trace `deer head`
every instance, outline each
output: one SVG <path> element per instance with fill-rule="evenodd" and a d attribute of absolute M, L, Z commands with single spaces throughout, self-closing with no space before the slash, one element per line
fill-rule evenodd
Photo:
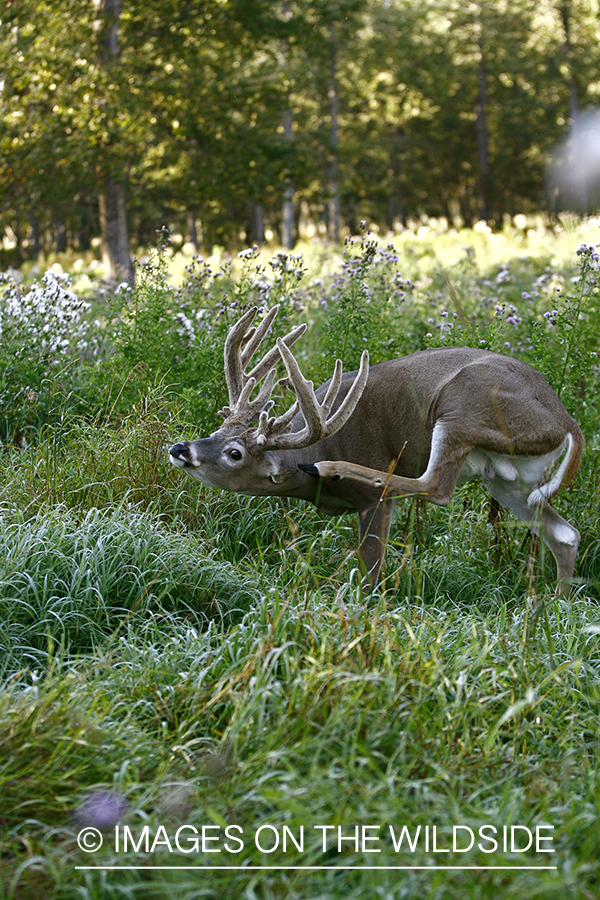
<path fill-rule="evenodd" d="M 170 451 L 170 461 L 198 480 L 211 486 L 253 495 L 283 494 L 295 489 L 295 495 L 302 496 L 301 484 L 306 483 L 307 476 L 298 468 L 303 459 L 294 452 L 316 444 L 339 431 L 352 415 L 365 388 L 369 371 L 367 351 L 363 353 L 360 367 L 350 388 L 336 410 L 332 411 L 338 397 L 342 380 L 342 362 L 337 360 L 323 400 L 317 399 L 312 382 L 305 379 L 290 349 L 306 330 L 306 325 L 298 326 L 281 339 L 249 371 L 245 371 L 277 315 L 278 307 L 272 308 L 257 327 L 251 326 L 258 309 L 253 306 L 231 327 L 225 344 L 224 361 L 229 404 L 218 412 L 224 419 L 223 425 L 207 438 L 175 444 Z M 276 367 L 282 360 L 287 373 L 277 384 L 290 389 L 296 397 L 293 405 L 278 417 L 268 415 L 275 402 L 270 398 L 275 385 Z M 261 381 L 257 395 L 252 396 Z"/>

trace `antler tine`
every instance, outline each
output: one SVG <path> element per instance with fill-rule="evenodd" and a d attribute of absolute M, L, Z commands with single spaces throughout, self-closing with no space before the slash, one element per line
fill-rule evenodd
<path fill-rule="evenodd" d="M 305 420 L 305 432 L 307 429 L 310 435 L 318 435 L 315 440 L 319 439 L 322 424 L 319 406 L 315 396 L 313 382 L 306 379 L 302 373 L 296 359 L 286 346 L 278 342 L 278 347 L 284 362 L 288 375 L 290 385 L 296 396 Z"/>
<path fill-rule="evenodd" d="M 269 310 L 258 326 L 250 326 L 258 310 L 254 307 L 250 308 L 230 329 L 225 343 L 224 356 L 225 376 L 229 394 L 229 405 L 218 412 L 226 419 L 233 417 L 241 422 L 249 423 L 264 411 L 268 412 L 273 404 L 269 399 L 272 391 L 275 375 L 275 367 L 281 358 L 278 346 L 272 347 L 250 372 L 245 372 L 246 367 L 270 328 L 279 309 L 278 305 Z M 306 329 L 307 325 L 301 325 L 294 328 L 281 340 L 287 348 L 298 340 Z M 256 399 L 250 402 L 250 396 L 254 387 L 267 377 Z"/>
<path fill-rule="evenodd" d="M 256 442 L 259 447 L 264 447 L 267 443 L 268 438 L 281 433 L 287 428 L 299 410 L 299 405 L 297 399 L 291 408 L 277 418 L 270 418 L 266 409 L 260 415 L 256 438 Z"/>
<path fill-rule="evenodd" d="M 241 359 L 242 371 L 250 360 L 266 334 L 277 314 L 279 310 L 279 305 L 276 305 L 269 310 L 260 324 L 248 334 L 248 340 L 241 353 Z"/>
<path fill-rule="evenodd" d="M 252 307 L 235 323 L 231 327 L 228 333 L 224 349 L 224 368 L 229 397 L 230 406 L 234 407 L 239 399 L 244 386 L 244 379 L 242 358 L 240 347 L 249 327 L 257 312 L 257 307 Z"/>
<path fill-rule="evenodd" d="M 352 415 L 363 392 L 368 378 L 369 368 L 369 358 L 367 350 L 363 352 L 359 369 L 351 387 L 339 408 L 332 417 L 328 417 L 340 388 L 342 372 L 342 361 L 337 361 L 332 379 L 322 404 L 319 404 L 314 391 L 313 383 L 305 379 L 294 356 L 285 344 L 279 338 L 277 345 L 286 366 L 289 380 L 297 398 L 297 403 L 305 419 L 304 428 L 297 432 L 278 433 L 283 425 L 290 421 L 287 413 L 277 419 L 269 419 L 263 415 L 259 427 L 259 443 L 266 449 L 288 449 L 308 446 L 338 431 Z"/>
<path fill-rule="evenodd" d="M 257 417 L 264 411 L 271 408 L 273 402 L 269 400 L 271 394 L 276 373 L 274 367 L 268 374 L 256 398 L 250 402 L 250 396 L 256 385 L 256 380 L 253 378 L 248 378 L 243 388 L 237 403 L 235 407 L 229 412 L 234 416 L 241 419 L 243 418 L 250 422 Z"/>
<path fill-rule="evenodd" d="M 277 345 L 268 351 L 248 374 L 244 371 L 269 329 L 280 307 L 276 306 L 269 310 L 260 324 L 256 327 L 249 327 L 257 312 L 257 307 L 250 308 L 230 329 L 225 343 L 224 354 L 224 367 L 229 396 L 229 408 L 233 409 L 238 403 L 245 385 L 250 377 L 257 383 L 280 361 L 280 355 Z M 294 328 L 282 339 L 288 347 L 297 341 L 306 329 L 307 325 L 301 325 Z"/>
<path fill-rule="evenodd" d="M 369 354 L 366 349 L 362 354 L 359 369 L 356 377 L 347 395 L 337 411 L 332 417 L 327 420 L 327 435 L 334 433 L 340 429 L 350 417 L 353 413 L 364 391 L 368 379 L 369 371 Z M 341 378 L 341 362 L 340 364 L 340 380 Z M 330 406 L 334 403 L 332 398 Z"/>
<path fill-rule="evenodd" d="M 257 382 L 263 378 L 265 373 L 279 362 L 280 358 L 280 352 L 278 346 L 275 346 L 265 355 L 249 373 L 247 377 L 251 377 L 255 378 Z M 280 340 L 288 347 L 292 345 L 303 335 L 307 328 L 307 324 L 297 326 Z"/>
<path fill-rule="evenodd" d="M 259 416 L 263 411 L 268 412 L 275 403 L 269 399 L 272 392 L 276 371 L 273 367 L 268 374 L 255 400 L 250 401 L 250 396 L 257 383 L 254 378 L 248 378 L 245 382 L 237 402 L 231 407 L 225 406 L 217 413 L 227 420 L 233 418 L 240 423 L 244 422 L 248 424 Z"/>
<path fill-rule="evenodd" d="M 321 406 L 325 419 L 327 419 L 337 396 L 341 382 L 342 374 L 342 364 L 341 360 L 337 359 L 335 365 L 334 372 L 328 389 L 322 405 Z"/>

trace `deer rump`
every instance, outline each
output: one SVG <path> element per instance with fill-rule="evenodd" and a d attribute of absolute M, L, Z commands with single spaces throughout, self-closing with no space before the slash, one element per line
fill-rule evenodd
<path fill-rule="evenodd" d="M 547 381 L 527 363 L 484 350 L 469 348 L 440 348 L 427 350 L 370 367 L 364 353 L 359 371 L 343 374 L 338 360 L 333 377 L 316 391 L 303 376 L 289 348 L 305 330 L 301 325 L 282 340 L 247 375 L 244 371 L 277 310 L 271 310 L 256 330 L 248 328 L 255 311 L 250 310 L 231 330 L 224 354 L 230 398 L 223 426 L 207 438 L 176 444 L 170 451 L 171 461 L 205 483 L 248 494 L 296 497 L 314 502 L 325 514 L 336 515 L 351 509 L 359 513 L 359 554 L 367 579 L 374 585 L 378 579 L 397 497 L 414 496 L 446 506 L 458 484 L 480 478 L 490 494 L 545 541 L 556 559 L 559 587 L 565 592 L 573 575 L 580 534 L 549 505 L 549 499 L 572 479 L 580 464 L 583 447 L 583 434 Z M 277 418 L 269 417 L 275 363 L 282 358 L 288 375 L 282 380 L 297 395 L 293 408 Z M 256 399 L 250 399 L 259 381 L 263 382 Z"/>

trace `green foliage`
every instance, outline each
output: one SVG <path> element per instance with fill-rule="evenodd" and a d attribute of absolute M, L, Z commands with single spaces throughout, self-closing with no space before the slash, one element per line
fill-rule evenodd
<path fill-rule="evenodd" d="M 359 254 L 354 254 L 355 238 L 346 239 L 340 270 L 328 285 L 319 285 L 318 290 L 308 294 L 307 301 L 318 303 L 319 323 L 323 335 L 316 338 L 323 344 L 326 366 L 318 370 L 323 378 L 328 377 L 332 359 L 340 358 L 348 369 L 358 369 L 362 352 L 368 349 L 371 365 L 420 347 L 419 332 L 423 332 L 417 317 L 410 317 L 405 313 L 413 287 L 411 280 L 403 277 L 399 270 L 400 256 L 392 243 L 382 250 L 375 236 L 366 227 L 366 223 L 362 221 Z"/>
<path fill-rule="evenodd" d="M 550 664 L 547 644 L 526 638 L 526 610 L 516 611 L 501 602 L 484 612 L 438 595 L 435 603 L 405 602 L 387 593 L 374 597 L 368 609 L 357 592 L 348 591 L 334 614 L 328 593 L 310 591 L 306 597 L 272 589 L 225 638 L 214 629 L 201 633 L 176 621 L 129 622 L 92 667 L 82 663 L 65 676 L 55 671 L 43 682 L 24 675 L 5 690 L 0 707 L 0 732 L 6 752 L 0 775 L 5 804 L 3 862 L 0 877 L 26 895 L 36 884 L 49 899 L 85 893 L 97 899 L 129 890 L 157 898 L 189 896 L 202 889 L 227 897 L 368 897 L 400 887 L 426 897 L 549 895 L 559 888 L 578 900 L 590 896 L 599 875 L 594 830 L 597 783 L 596 709 L 597 661 L 590 638 L 596 623 L 585 601 L 546 600 L 558 666 Z M 136 837 L 147 823 L 153 836 L 161 824 L 172 838 L 181 824 L 241 827 L 245 846 L 240 854 L 212 856 L 165 850 L 114 853 L 113 829 L 106 829 L 103 849 L 92 857 L 94 865 L 143 866 L 143 872 L 75 872 L 75 865 L 91 865 L 74 841 L 81 824 L 71 818 L 90 790 L 110 789 L 123 798 L 126 809 L 121 821 Z M 439 846 L 449 845 L 452 826 L 552 825 L 553 855 L 469 852 L 431 854 L 420 841 L 415 853 L 394 853 L 387 826 L 415 828 L 437 825 Z M 326 854 L 313 825 L 332 825 L 350 837 L 358 823 L 378 826 L 377 858 L 367 857 L 346 841 L 339 853 L 330 832 Z M 262 825 L 306 835 L 305 850 L 260 854 L 252 837 Z M 442 865 L 558 865 L 558 870 L 428 872 L 432 860 Z M 217 871 L 211 865 L 300 865 L 300 871 Z M 36 863 L 7 869 L 25 834 Z M 424 866 L 426 870 L 386 871 L 385 866 Z M 35 820 L 23 825 L 34 798 Z M 202 871 L 176 871 L 175 866 L 200 866 Z M 307 865 L 326 865 L 332 870 L 311 872 Z M 362 865 L 363 871 L 343 871 L 341 865 Z M 165 872 L 150 872 L 149 864 L 168 866 Z M 37 772 L 43 757 L 43 784 Z"/>
<path fill-rule="evenodd" d="M 578 584 L 569 600 L 554 596 L 554 566 L 508 517 L 494 523 L 477 485 L 461 488 L 449 510 L 400 503 L 381 587 L 367 598 L 360 589 L 354 518 L 328 520 L 303 504 L 220 493 L 187 480 L 167 462 L 169 442 L 213 428 L 216 409 L 225 401 L 221 351 L 228 326 L 246 307 L 281 304 L 274 335 L 305 319 L 309 332 L 296 346 L 307 376 L 330 375 L 332 354 L 351 367 L 365 345 L 374 361 L 439 343 L 474 344 L 521 355 L 545 372 L 581 423 L 593 449 L 597 428 L 598 261 L 592 246 L 580 248 L 578 269 L 524 258 L 521 244 L 507 262 L 485 264 L 484 246 L 451 262 L 405 245 L 380 250 L 368 234 L 339 263 L 306 278 L 314 263 L 283 253 L 266 268 L 253 248 L 215 274 L 197 258 L 180 288 L 170 286 L 164 253 L 151 259 L 133 292 L 118 291 L 93 336 L 98 353 L 72 357 L 52 402 L 27 411 L 36 424 L 21 447 L 8 443 L 0 455 L 0 636 L 3 684 L 0 693 L 0 895 L 14 900 L 129 897 L 328 898 L 414 897 L 449 900 L 564 896 L 579 900 L 593 898 L 599 878 L 597 705 L 600 694 L 597 600 L 600 595 L 600 484 L 594 452 L 588 452 L 574 489 L 555 501 L 582 530 Z M 453 825 L 534 826 L 551 825 L 555 854 L 427 852 L 422 840 L 413 853 L 393 850 L 388 828 L 437 826 L 439 846 L 448 846 Z M 106 795 L 118 800 L 121 827 L 167 831 L 175 849 L 114 851 L 114 822 L 104 829 L 104 848 L 90 855 L 78 848 L 76 836 Z M 246 845 L 239 854 L 186 853 L 175 846 L 174 835 L 183 824 L 242 827 Z M 325 854 L 314 825 L 340 826 L 351 837 L 357 824 L 379 826 L 378 854 L 365 854 L 346 841 L 339 852 L 331 831 Z M 252 839 L 261 825 L 306 834 L 305 851 L 262 853 Z M 54 367 L 42 343 L 44 319 L 30 319 L 31 372 Z M 557 869 L 434 870 L 430 863 L 459 866 L 556 865 Z M 6 366 L 18 350 L 16 319 L 2 326 Z M 84 871 L 88 865 L 143 867 L 137 870 Z M 10 409 L 10 437 L 23 411 L 17 401 Z M 249 867 L 298 865 L 299 870 Z"/>
<path fill-rule="evenodd" d="M 93 652 L 132 618 L 144 621 L 149 615 L 168 620 L 175 614 L 197 626 L 245 608 L 254 595 L 251 584 L 205 552 L 201 544 L 165 529 L 147 512 L 142 516 L 116 508 L 107 516 L 92 508 L 80 522 L 59 506 L 53 512 L 24 518 L 4 510 L 0 526 L 1 567 L 0 574 L 0 619 L 2 623 L 1 651 L 3 672 L 13 672 L 22 666 L 47 668 L 49 660 Z"/>
<path fill-rule="evenodd" d="M 2 304 L 2 364 L 0 368 L 4 442 L 22 442 L 24 432 L 37 433 L 42 426 L 60 423 L 61 432 L 83 412 L 88 420 L 124 418 L 147 396 L 177 398 L 177 415 L 201 433 L 215 428 L 218 412 L 227 402 L 222 360 L 223 345 L 229 327 L 249 305 L 262 310 L 277 303 L 280 308 L 270 339 L 283 334 L 308 313 L 312 328 L 297 350 L 301 364 L 322 381 L 329 376 L 333 360 L 339 356 L 347 369 L 356 368 L 365 347 L 374 363 L 430 346 L 471 345 L 519 356 L 545 374 L 577 418 L 592 425 L 597 418 L 598 264 L 593 246 L 583 243 L 579 250 L 579 273 L 565 272 L 543 260 L 534 263 L 516 259 L 482 270 L 475 250 L 469 247 L 454 264 L 434 264 L 429 273 L 411 277 L 420 261 L 409 244 L 381 246 L 363 222 L 360 242 L 349 238 L 338 269 L 305 284 L 307 267 L 301 254 L 278 253 L 265 265 L 256 246 L 240 252 L 235 274 L 227 261 L 215 273 L 202 257 L 193 257 L 180 287 L 171 286 L 168 269 L 168 236 L 140 269 L 136 287 L 120 286 L 99 308 L 101 319 L 91 322 L 89 307 L 51 273 L 23 291 L 7 280 Z"/>
<path fill-rule="evenodd" d="M 593 246 L 582 244 L 578 250 L 579 272 L 566 285 L 564 275 L 547 266 L 539 276 L 532 279 L 508 263 L 499 266 L 494 279 L 481 277 L 473 253 L 467 253 L 464 259 L 451 270 L 443 270 L 436 274 L 428 293 L 434 315 L 428 318 L 427 346 L 476 346 L 519 357 L 534 366 L 548 379 L 567 407 L 583 426 L 595 428 L 600 412 L 597 402 L 598 369 L 597 350 L 600 335 L 598 316 L 599 277 L 598 254 Z"/>
<path fill-rule="evenodd" d="M 15 247 L 2 246 L 5 262 L 16 263 L 63 244 L 86 251 L 100 227 L 96 198 L 108 178 L 127 185 L 129 229 L 140 247 L 153 238 L 156 222 L 165 222 L 210 250 L 215 244 L 237 246 L 244 232 L 248 241 L 261 238 L 258 220 L 278 234 L 283 200 L 290 188 L 311 222 L 326 225 L 323 211 L 334 193 L 346 228 L 353 234 L 363 216 L 383 230 L 434 216 L 470 223 L 485 214 L 500 228 L 503 214 L 531 213 L 543 202 L 545 161 L 564 134 L 576 103 L 581 110 L 595 106 L 600 67 L 597 15 L 590 2 L 475 2 L 468 7 L 449 0 L 428 0 L 416 6 L 411 0 L 326 0 L 308 5 L 297 2 L 191 2 L 177 10 L 166 0 L 149 4 L 134 0 L 121 10 L 117 23 L 106 21 L 110 7 L 81 0 L 36 0 L 34 18 L 31 3 L 7 3 L 2 10 L 0 48 L 4 62 L 0 109 L 0 228 L 9 231 Z M 113 24 L 118 53 L 106 54 L 107 34 Z M 339 172 L 339 186 L 331 183 L 332 166 Z"/>
<path fill-rule="evenodd" d="M 68 278 L 62 280 L 50 271 L 43 276 L 41 284 L 35 282 L 22 290 L 9 275 L 0 275 L 2 290 L 0 300 L 0 443 L 22 443 L 34 438 L 42 424 L 59 419 L 64 411 L 58 398 L 71 390 L 76 382 L 80 354 L 93 351 L 93 332 L 86 318 L 90 306 L 71 291 Z"/>

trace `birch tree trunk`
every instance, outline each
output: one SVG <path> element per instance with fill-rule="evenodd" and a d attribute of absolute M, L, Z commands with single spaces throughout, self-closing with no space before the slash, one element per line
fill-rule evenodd
<path fill-rule="evenodd" d="M 250 233 L 249 237 L 252 242 L 260 243 L 265 243 L 264 214 L 262 204 L 254 200 L 249 201 Z"/>
<path fill-rule="evenodd" d="M 559 11 L 563 27 L 565 38 L 563 46 L 563 50 L 568 69 L 570 101 L 569 105 L 570 109 L 570 116 L 574 127 L 577 127 L 579 116 L 579 103 L 577 79 L 574 70 L 574 52 L 571 37 L 571 20 L 572 14 L 571 3 L 567 0 L 563 0 L 560 6 Z"/>
<path fill-rule="evenodd" d="M 479 166 L 479 218 L 486 221 L 490 218 L 489 187 L 489 152 L 487 118 L 487 75 L 482 57 L 478 69 L 479 92 L 476 113 L 476 122 Z"/>

